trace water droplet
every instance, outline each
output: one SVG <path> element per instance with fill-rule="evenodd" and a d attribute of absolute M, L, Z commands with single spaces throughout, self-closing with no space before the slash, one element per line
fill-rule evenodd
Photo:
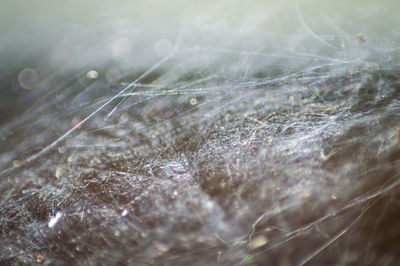
<path fill-rule="evenodd" d="M 193 105 L 197 105 L 197 99 L 196 98 L 192 98 L 190 101 L 190 104 Z"/>
<path fill-rule="evenodd" d="M 48 225 L 49 228 L 53 228 L 60 220 L 63 214 L 61 213 L 63 212 L 57 212 L 55 216 L 50 219 Z"/>
<path fill-rule="evenodd" d="M 25 69 L 21 71 L 18 77 L 18 81 L 21 87 L 25 89 L 32 89 L 36 84 L 38 80 L 37 73 L 35 69 L 31 68 L 25 68 Z"/>
<path fill-rule="evenodd" d="M 86 77 L 89 79 L 97 79 L 99 77 L 99 73 L 98 72 L 94 70 L 91 70 L 87 72 Z"/>
<path fill-rule="evenodd" d="M 125 217 L 126 216 L 128 215 L 129 211 L 126 209 L 124 209 L 121 214 L 121 216 Z"/>
<path fill-rule="evenodd" d="M 252 250 L 263 246 L 268 242 L 266 237 L 264 236 L 259 236 L 255 238 L 249 243 L 249 247 L 251 251 Z"/>

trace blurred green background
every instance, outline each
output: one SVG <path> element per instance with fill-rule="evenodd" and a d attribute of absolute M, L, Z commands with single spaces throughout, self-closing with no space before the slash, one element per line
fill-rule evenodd
<path fill-rule="evenodd" d="M 297 0 L 269 1 L 250 0 L 246 1 L 188 1 L 176 0 L 120 1 L 122 0 L 104 2 L 98 1 L 49 1 L 3 0 L 0 9 L 0 50 L 3 59 L 7 55 L 25 58 L 41 51 L 50 52 L 57 48 L 64 49 L 59 44 L 67 38 L 79 48 L 83 42 L 110 42 L 110 38 L 125 38 L 136 44 L 149 45 L 162 38 L 174 42 L 182 24 L 188 32 L 204 31 L 221 29 L 231 33 L 238 29 L 257 30 L 251 37 L 256 39 L 268 32 L 281 32 L 290 35 L 303 30 L 305 34 L 309 34 L 304 28 L 299 18 Z M 374 0 L 331 1 L 323 0 L 301 0 L 299 3 L 301 15 L 314 34 L 330 41 L 335 38 L 346 38 L 362 33 L 371 44 L 389 48 L 395 47 L 400 36 L 400 18 L 398 14 L 400 10 L 400 3 L 395 0 L 378 1 Z M 198 40 L 194 34 L 194 42 L 204 39 L 203 34 L 198 34 Z M 243 39 L 239 37 L 234 41 L 239 42 Z M 212 37 L 223 38 L 222 34 Z"/>

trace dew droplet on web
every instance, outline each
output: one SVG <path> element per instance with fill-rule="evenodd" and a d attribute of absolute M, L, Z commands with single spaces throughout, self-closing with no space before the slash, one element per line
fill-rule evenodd
<path fill-rule="evenodd" d="M 37 73 L 35 69 L 31 68 L 24 68 L 26 69 L 22 70 L 18 76 L 18 81 L 21 87 L 25 89 L 31 89 L 37 84 L 38 80 Z"/>
<path fill-rule="evenodd" d="M 263 246 L 267 244 L 268 241 L 266 237 L 262 235 L 260 236 L 259 236 L 253 239 L 249 244 L 249 249 L 252 250 L 256 249 Z"/>
<path fill-rule="evenodd" d="M 56 225 L 60 220 L 63 214 L 61 213 L 63 212 L 57 212 L 55 216 L 51 217 L 51 218 L 48 223 L 48 227 L 51 228 L 55 227 Z"/>
<path fill-rule="evenodd" d="M 87 72 L 86 77 L 89 79 L 97 79 L 99 77 L 99 73 L 95 70 L 91 70 Z"/>
<path fill-rule="evenodd" d="M 129 211 L 127 209 L 123 209 L 121 213 L 121 216 L 124 217 L 128 215 Z"/>
<path fill-rule="evenodd" d="M 196 98 L 192 98 L 190 101 L 191 106 L 192 105 L 196 105 L 197 103 L 197 99 Z"/>

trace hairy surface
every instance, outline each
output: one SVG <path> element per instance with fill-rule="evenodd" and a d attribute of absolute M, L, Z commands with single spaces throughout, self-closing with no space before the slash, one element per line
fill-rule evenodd
<path fill-rule="evenodd" d="M 1 121 L 0 238 L 0 264 L 29 264 L 38 263 L 64 265 L 78 264 L 181 265 L 300 265 L 307 264 L 330 265 L 394 265 L 400 262 L 400 184 L 398 162 L 400 155 L 400 68 L 396 50 L 369 50 L 358 40 L 353 40 L 338 54 L 323 43 L 316 56 L 298 52 L 282 54 L 271 48 L 271 53 L 262 49 L 247 51 L 230 48 L 178 45 L 152 67 L 132 68 L 120 66 L 118 72 L 114 62 L 103 63 L 95 70 L 61 68 L 55 71 L 45 64 L 40 68 L 34 88 L 14 97 L 13 110 Z M 20 69 L 1 76 L 3 81 L 21 81 Z M 276 34 L 273 39 L 277 41 L 283 36 Z M 181 38 L 190 39 L 190 32 Z"/>

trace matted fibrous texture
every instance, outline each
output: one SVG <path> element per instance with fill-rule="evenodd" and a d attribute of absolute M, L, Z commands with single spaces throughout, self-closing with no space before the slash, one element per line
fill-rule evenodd
<path fill-rule="evenodd" d="M 103 265 L 397 265 L 400 261 L 400 185 L 398 161 L 400 157 L 400 71 L 396 30 L 384 37 L 378 33 L 385 25 L 360 25 L 360 32 L 349 22 L 371 20 L 376 12 L 390 12 L 390 2 L 380 5 L 352 6 L 354 18 L 324 12 L 322 4 L 314 9 L 309 1 L 294 1 L 280 8 L 254 1 L 247 3 L 225 1 L 185 10 L 175 24 L 165 19 L 164 23 L 177 29 L 169 32 L 161 19 L 154 25 L 142 17 L 134 23 L 122 19 L 130 13 L 108 13 L 100 28 L 59 23 L 64 33 L 39 41 L 47 49 L 35 47 L 22 54 L 14 51 L 3 55 L 1 86 L 3 116 L 0 125 L 0 264 Z M 20 43 L 23 39 L 16 30 L 3 35 Z M 158 8 L 144 9 L 155 20 Z M 2 51 L 17 47 L 10 39 Z"/>

